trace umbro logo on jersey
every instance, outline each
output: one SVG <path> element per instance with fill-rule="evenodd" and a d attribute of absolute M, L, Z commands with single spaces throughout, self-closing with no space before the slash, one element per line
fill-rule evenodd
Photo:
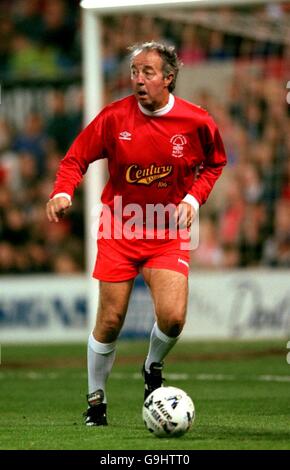
<path fill-rule="evenodd" d="M 131 134 L 131 133 L 127 131 L 122 131 L 124 132 L 120 132 L 119 137 L 120 140 L 131 140 L 132 135 Z"/>

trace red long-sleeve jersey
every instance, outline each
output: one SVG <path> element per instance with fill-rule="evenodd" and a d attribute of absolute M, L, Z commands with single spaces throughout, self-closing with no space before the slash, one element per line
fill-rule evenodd
<path fill-rule="evenodd" d="M 178 204 L 188 194 L 192 195 L 201 206 L 207 199 L 226 162 L 224 147 L 216 124 L 207 112 L 199 107 L 177 97 L 172 97 L 173 105 L 169 111 L 162 115 L 145 114 L 140 108 L 135 97 L 131 95 L 105 107 L 100 113 L 77 137 L 61 162 L 51 197 L 59 193 L 67 193 L 72 197 L 75 189 L 80 182 L 90 163 L 103 158 L 108 159 L 109 179 L 102 193 L 102 202 L 113 209 L 114 196 L 122 196 L 123 207 L 127 204 L 135 203 L 144 208 L 146 204 Z M 196 178 L 196 168 L 203 167 Z"/>

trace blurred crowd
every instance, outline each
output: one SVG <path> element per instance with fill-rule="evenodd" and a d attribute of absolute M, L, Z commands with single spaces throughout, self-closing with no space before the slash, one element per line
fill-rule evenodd
<path fill-rule="evenodd" d="M 226 147 L 229 163 L 213 195 L 201 211 L 199 248 L 192 253 L 191 268 L 274 267 L 290 267 L 290 143 L 289 139 L 290 113 L 286 99 L 287 67 L 290 55 L 287 44 L 268 41 L 258 41 L 198 26 L 138 15 L 111 17 L 103 20 L 103 68 L 106 81 L 104 103 L 130 93 L 130 86 L 127 58 L 127 47 L 133 43 L 150 39 L 161 40 L 175 45 L 184 64 L 190 65 L 213 60 L 217 61 L 232 60 L 235 64 L 235 74 L 223 101 L 206 90 L 201 90 L 191 100 L 208 110 L 214 117 L 219 127 Z M 76 273 L 84 270 L 83 188 L 78 188 L 69 216 L 58 224 L 49 224 L 46 219 L 45 206 L 59 162 L 73 139 L 82 127 L 82 94 L 81 89 L 74 95 L 75 105 L 72 109 L 64 90 L 60 88 L 49 92 L 43 111 L 31 109 L 21 127 L 0 113 L 0 274 L 43 273 Z M 0 4 L 0 81 L 41 78 L 47 80 L 68 75 L 72 77 L 80 75 L 81 67 L 80 38 L 81 24 L 78 1 L 50 0 L 17 0 L 13 2 L 2 0 Z M 286 6 L 273 9 L 258 9 L 255 14 L 277 17 L 288 12 Z"/>
<path fill-rule="evenodd" d="M 123 85 L 122 80 L 127 80 L 127 73 L 120 73 L 128 52 L 127 47 L 136 42 L 153 39 L 160 40 L 174 44 L 183 63 L 188 65 L 208 60 L 218 60 L 267 57 L 272 56 L 281 57 L 289 52 L 285 46 L 290 41 L 289 21 L 290 3 L 272 4 L 266 3 L 266 6 L 246 6 L 239 9 L 219 8 L 218 17 L 206 16 L 206 12 L 188 13 L 187 9 L 183 16 L 189 21 L 176 20 L 175 14 L 166 15 L 161 12 L 154 17 L 144 14 L 126 15 L 103 18 L 103 66 L 108 86 L 112 89 Z M 81 11 L 78 0 L 0 0 L 0 79 L 9 80 L 23 78 L 34 79 L 39 77 L 50 79 L 67 75 L 71 77 L 81 73 Z M 251 27 L 256 27 L 256 31 L 250 31 L 246 21 L 242 22 L 243 14 L 251 23 Z M 280 35 L 277 40 L 277 31 L 282 30 L 282 24 L 287 38 Z M 239 34 L 242 24 L 245 34 Z"/>
<path fill-rule="evenodd" d="M 34 79 L 40 77 L 51 79 L 66 74 L 72 75 L 80 70 L 80 36 L 79 13 L 79 2 L 75 0 L 66 1 L 60 0 L 16 0 L 12 2 L 8 0 L 1 0 L 0 5 L 0 58 L 1 68 L 0 77 L 7 80 L 23 78 Z"/>
<path fill-rule="evenodd" d="M 248 66 L 237 67 L 236 73 L 228 91 L 227 102 L 222 102 L 203 91 L 196 100 L 211 112 L 217 123 L 223 138 L 228 158 L 228 164 L 210 199 L 201 211 L 200 226 L 200 247 L 193 253 L 192 262 L 194 266 L 217 268 L 270 266 L 275 267 L 290 267 L 290 142 L 289 138 L 290 120 L 290 108 L 286 101 L 287 92 L 282 81 L 271 75 L 250 71 Z"/>
<path fill-rule="evenodd" d="M 82 187 L 78 192 L 69 216 L 58 224 L 50 224 L 46 218 L 45 207 L 55 176 L 59 162 L 73 138 L 81 130 L 82 120 L 82 113 L 66 113 L 64 96 L 62 91 L 55 91 L 48 97 L 52 115 L 45 121 L 39 113 L 33 112 L 27 115 L 24 129 L 16 130 L 8 124 L 6 120 L 0 118 L 0 273 L 42 273 L 53 272 L 68 273 L 79 272 L 84 269 L 83 252 L 84 237 L 83 230 L 83 207 Z"/>

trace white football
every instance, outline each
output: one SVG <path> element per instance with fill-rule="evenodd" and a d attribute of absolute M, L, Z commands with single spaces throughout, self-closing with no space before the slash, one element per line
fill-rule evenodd
<path fill-rule="evenodd" d="M 193 402 L 183 389 L 172 387 L 161 387 L 152 392 L 147 398 L 144 403 L 142 413 L 144 422 L 147 429 L 159 437 L 176 437 L 185 434 L 190 428 L 195 418 L 195 408 Z"/>

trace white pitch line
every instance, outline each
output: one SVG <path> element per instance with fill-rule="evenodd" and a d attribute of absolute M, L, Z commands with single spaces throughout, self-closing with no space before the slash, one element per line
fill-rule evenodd
<path fill-rule="evenodd" d="M 260 381 L 275 382 L 290 382 L 290 376 L 284 376 L 266 375 L 261 375 L 260 377 L 259 375 L 257 379 Z"/>
<path fill-rule="evenodd" d="M 215 382 L 244 380 L 250 382 L 256 381 L 257 382 L 273 382 L 286 383 L 290 382 L 290 375 L 261 375 L 245 377 L 247 376 L 238 376 L 227 374 L 199 374 L 177 373 L 166 373 L 165 376 L 169 381 L 184 381 L 188 380 L 195 381 L 210 381 Z M 0 372 L 0 380 L 10 379 L 16 378 L 14 377 L 32 380 L 42 380 L 47 379 L 54 380 L 58 379 L 62 376 L 62 372 L 39 372 L 34 370 L 26 371 L 16 371 L 8 370 Z M 114 372 L 110 375 L 110 379 L 117 380 L 143 380 L 140 373 L 130 373 Z M 87 377 L 86 371 L 80 374 L 74 374 L 75 378 L 83 379 Z"/>
<path fill-rule="evenodd" d="M 195 376 L 196 381 L 197 380 L 206 381 L 232 381 L 237 379 L 234 375 L 216 374 L 199 374 Z"/>

